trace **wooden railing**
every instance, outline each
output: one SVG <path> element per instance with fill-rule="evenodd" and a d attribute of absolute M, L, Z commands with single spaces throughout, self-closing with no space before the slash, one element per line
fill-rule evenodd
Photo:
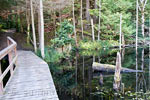
<path fill-rule="evenodd" d="M 8 81 L 5 86 L 6 86 L 9 81 L 11 78 L 13 74 L 15 69 L 14 66 L 15 65 L 16 67 L 17 57 L 17 49 L 16 51 L 17 44 L 12 38 L 8 37 L 7 38 L 7 42 L 8 46 L 6 48 L 1 51 L 0 52 L 0 61 L 6 56 L 8 55 L 9 65 L 5 70 L 5 71 L 2 72 L 2 67 L 4 66 L 1 66 L 1 61 L 0 64 L 0 93 L 2 96 L 4 89 L 5 89 L 3 85 L 3 81 L 4 77 L 8 74 L 9 71 L 10 73 L 10 77 Z"/>

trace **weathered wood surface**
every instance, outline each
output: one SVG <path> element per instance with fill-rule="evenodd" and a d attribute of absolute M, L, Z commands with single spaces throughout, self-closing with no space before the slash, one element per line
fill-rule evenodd
<path fill-rule="evenodd" d="M 4 94 L 0 96 L 0 100 L 59 100 L 57 95 L 56 91 L 51 74 L 49 70 L 49 68 L 46 62 L 45 62 L 41 59 L 38 57 L 33 53 L 29 51 L 19 51 L 18 54 L 17 68 L 13 75 L 11 79 L 6 86 L 5 91 L 4 89 Z"/>
<path fill-rule="evenodd" d="M 102 71 L 111 72 L 115 72 L 115 70 L 116 66 L 114 65 L 104 64 L 93 62 L 92 69 L 95 71 L 99 71 L 104 72 Z M 122 73 L 135 72 L 144 72 L 141 70 L 136 70 L 127 68 L 123 68 L 122 66 L 121 71 Z"/>
<path fill-rule="evenodd" d="M 0 65 L 1 66 L 0 69 L 0 95 L 4 94 L 3 93 L 4 88 L 3 85 L 3 80 L 7 73 L 10 71 L 10 75 L 11 74 L 9 79 L 7 80 L 10 80 L 13 75 L 14 71 L 15 70 L 14 65 L 16 65 L 17 55 L 16 48 L 17 44 L 12 38 L 8 37 L 7 38 L 7 42 L 8 46 L 7 47 L 0 51 L 0 61 L 2 59 L 7 55 L 8 55 L 9 61 L 9 65 L 3 73 L 2 71 L 2 67 L 4 67 Z"/>

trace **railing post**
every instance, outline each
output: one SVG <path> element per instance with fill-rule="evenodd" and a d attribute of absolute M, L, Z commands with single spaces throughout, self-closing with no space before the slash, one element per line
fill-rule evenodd
<path fill-rule="evenodd" d="M 3 93 L 3 81 L 1 81 L 0 84 L 0 95 L 4 94 Z M 1 62 L 0 60 L 0 77 L 2 75 L 2 71 Z"/>
<path fill-rule="evenodd" d="M 17 55 L 17 48 L 16 46 L 14 50 L 15 56 Z M 15 65 L 17 66 L 17 61 L 16 59 Z"/>
<path fill-rule="evenodd" d="M 9 63 L 10 64 L 12 60 L 12 51 L 8 53 L 8 57 Z M 13 65 L 10 70 L 11 77 L 13 74 Z M 10 42 L 7 38 L 7 43 L 9 47 L 10 43 Z"/>

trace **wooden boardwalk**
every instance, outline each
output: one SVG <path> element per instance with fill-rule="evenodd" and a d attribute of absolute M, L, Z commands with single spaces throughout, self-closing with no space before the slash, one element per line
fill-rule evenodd
<path fill-rule="evenodd" d="M 51 74 L 49 70 L 49 68 L 46 62 L 45 62 L 30 51 L 18 51 L 17 67 L 14 73 L 14 74 L 10 80 L 5 88 L 4 93 L 4 94 L 0 96 L 0 100 L 59 100 L 57 95 L 53 80 Z"/>

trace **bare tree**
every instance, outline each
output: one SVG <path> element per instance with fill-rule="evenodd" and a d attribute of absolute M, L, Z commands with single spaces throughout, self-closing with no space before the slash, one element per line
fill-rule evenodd
<path fill-rule="evenodd" d="M 30 4 L 31 8 L 30 6 L 31 10 L 31 14 L 32 24 L 32 28 L 33 38 L 34 50 L 36 53 L 37 51 L 36 38 L 35 30 L 34 19 L 33 4 L 33 2 L 34 1 L 30 0 Z"/>

